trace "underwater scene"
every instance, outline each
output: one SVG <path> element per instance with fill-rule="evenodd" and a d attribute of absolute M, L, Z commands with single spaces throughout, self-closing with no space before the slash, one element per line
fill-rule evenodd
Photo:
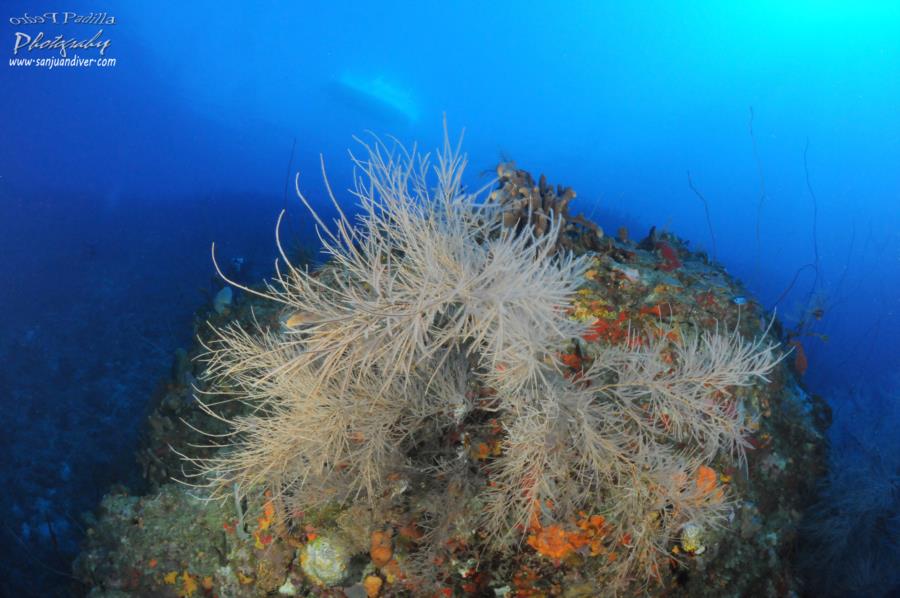
<path fill-rule="evenodd" d="M 344 598 L 831 597 L 900 597 L 900 3 L 884 1 L 612 2 L 343 1 L 175 2 L 9 0 L 2 4 L 0 126 L 0 398 L 4 428 L 0 454 L 0 597 Z"/>

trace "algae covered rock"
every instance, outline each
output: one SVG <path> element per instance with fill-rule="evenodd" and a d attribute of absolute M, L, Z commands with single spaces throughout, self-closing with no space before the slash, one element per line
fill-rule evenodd
<path fill-rule="evenodd" d="M 157 596 L 203 596 L 216 589 L 219 596 L 254 596 L 277 588 L 285 582 L 294 553 L 293 547 L 275 543 L 265 534 L 259 521 L 244 530 L 232 504 L 206 501 L 192 495 L 189 488 L 172 482 L 161 487 L 157 493 L 140 497 L 116 494 L 106 496 L 100 506 L 94 525 L 89 528 L 84 546 L 73 567 L 76 577 L 97 596 L 97 592 L 117 591 L 151 593 Z"/>
<path fill-rule="evenodd" d="M 381 354 L 373 349 L 397 335 L 396 321 L 412 301 L 355 314 L 369 327 L 334 331 L 340 318 L 320 318 L 302 310 L 303 328 L 284 327 L 285 313 L 248 293 L 202 337 L 203 345 L 217 347 L 214 365 L 227 374 L 203 391 L 229 399 L 244 388 L 273 390 L 265 399 L 279 417 L 291 413 L 294 433 L 275 435 L 293 444 L 265 443 L 260 433 L 277 427 L 267 411 L 251 411 L 255 396 L 219 402 L 230 410 L 219 420 L 235 424 L 242 438 L 255 438 L 272 461 L 236 480 L 219 475 L 248 444 L 204 454 L 220 502 L 202 502 L 167 484 L 150 497 L 109 497 L 76 569 L 87 585 L 97 588 L 150 589 L 164 595 L 260 595 L 374 591 L 378 596 L 443 595 L 589 596 L 609 593 L 678 596 L 777 595 L 798 589 L 789 558 L 801 513 L 824 465 L 822 402 L 805 393 L 780 355 L 770 317 L 726 271 L 673 235 L 654 232 L 640 243 L 602 236 L 581 221 L 562 244 L 554 241 L 565 224 L 551 220 L 554 206 L 566 207 L 575 194 L 524 184 L 534 180 L 517 171 L 497 202 L 549 205 L 539 230 L 504 221 L 530 243 L 505 240 L 524 263 L 537 251 L 552 269 L 572 251 L 570 269 L 561 273 L 564 303 L 546 309 L 550 331 L 520 323 L 487 333 L 467 320 L 449 328 L 468 331 L 448 344 L 455 353 L 438 343 L 420 357 L 434 366 L 420 384 L 413 363 L 386 362 L 359 373 L 352 364 L 372 365 Z M 177 410 L 163 404 L 151 416 L 153 432 L 143 453 L 155 456 L 162 446 L 198 443 L 191 428 L 173 440 L 177 418 L 199 423 L 206 414 L 200 405 L 182 401 Z M 259 354 L 261 360 L 287 355 L 291 360 L 291 376 L 230 379 L 232 358 L 242 368 Z M 332 284 L 345 298 L 353 277 L 333 264 L 303 278 L 313 295 Z M 399 263 L 416 243 L 399 249 L 389 247 L 368 265 L 378 276 L 352 290 L 366 296 L 381 280 L 384 255 Z M 464 295 L 428 320 L 429 335 L 459 316 L 461 302 L 476 300 Z M 314 368 L 336 342 L 342 350 L 324 361 L 349 374 L 345 384 Z M 488 226 L 457 249 L 460 255 L 502 233 Z M 409 368 L 410 379 L 388 380 L 385 373 Z M 529 314 L 528 297 L 514 294 L 523 318 Z M 311 339 L 322 343 L 318 352 L 297 349 Z M 522 343 L 506 343 L 509 330 L 522 331 Z M 238 331 L 237 326 L 254 326 L 256 337 Z M 473 319 L 491 311 L 479 302 Z M 309 387 L 329 391 L 306 397 Z M 496 359 L 478 354 L 496 349 Z M 478 267 L 491 268 L 490 255 Z"/>
<path fill-rule="evenodd" d="M 321 536 L 308 543 L 301 549 L 300 558 L 302 570 L 314 584 L 328 587 L 338 585 L 348 577 L 351 556 L 345 542 L 335 537 Z"/>

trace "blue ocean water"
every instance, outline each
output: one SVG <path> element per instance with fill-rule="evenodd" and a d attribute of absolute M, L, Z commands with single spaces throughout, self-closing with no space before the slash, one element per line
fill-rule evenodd
<path fill-rule="evenodd" d="M 35 587 L 46 595 L 66 586 L 68 568 L 83 533 L 78 518 L 116 484 L 141 486 L 134 457 L 146 407 L 176 348 L 189 344 L 193 314 L 221 288 L 208 255 L 213 240 L 224 260 L 243 259 L 242 276 L 252 282 L 270 274 L 275 255 L 272 234 L 277 212 L 287 206 L 290 232 L 312 244 L 312 229 L 285 179 L 296 170 L 309 198 L 324 202 L 320 153 L 334 189 L 345 190 L 353 180 L 345 149 L 368 130 L 429 148 L 440 144 L 443 114 L 452 133 L 464 128 L 471 185 L 483 184 L 498 161 L 507 159 L 577 190 L 576 206 L 612 232 L 624 224 L 639 238 L 652 226 L 672 232 L 712 254 L 796 334 L 809 360 L 804 383 L 834 408 L 836 448 L 873 435 L 863 424 L 880 419 L 885 437 L 895 439 L 900 391 L 900 5 L 890 2 L 571 2 L 382 2 L 226 2 L 156 3 L 71 1 L 65 8 L 33 0 L 5 2 L 0 13 L 3 59 L 0 83 L 0 381 L 5 440 L 0 444 L 1 590 L 13 596 Z M 879 533 L 894 539 L 875 557 L 888 563 L 900 553 L 900 443 L 888 441 L 835 463 L 851 469 L 876 452 L 894 486 Z M 107 48 L 41 48 L 36 38 L 92 39 L 99 30 Z M 104 66 L 37 65 L 16 59 L 114 58 Z M 858 417 L 860 406 L 879 405 L 875 417 Z M 884 572 L 883 592 L 900 581 Z"/>

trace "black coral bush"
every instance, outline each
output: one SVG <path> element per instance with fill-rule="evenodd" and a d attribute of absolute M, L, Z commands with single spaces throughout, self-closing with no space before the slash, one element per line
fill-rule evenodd
<path fill-rule="evenodd" d="M 719 524 L 727 516 L 728 497 L 696 481 L 707 463 L 723 453 L 741 459 L 747 421 L 732 389 L 764 380 L 777 361 L 773 345 L 745 341 L 736 333 L 675 331 L 634 332 L 625 344 L 595 350 L 593 365 L 574 377 L 558 354 L 586 332 L 585 325 L 569 316 L 570 299 L 582 282 L 589 258 L 557 250 L 562 217 L 556 214 L 545 234 L 536 237 L 531 227 L 504 228 L 502 208 L 462 186 L 465 157 L 446 137 L 435 158 L 376 140 L 363 144 L 364 158 L 355 158 L 355 190 L 361 213 L 353 223 L 331 197 L 341 217 L 329 227 L 297 191 L 317 222 L 328 263 L 316 272 L 292 266 L 284 255 L 276 277 L 260 295 L 283 304 L 282 327 L 249 329 L 234 324 L 218 330 L 208 346 L 206 374 L 216 393 L 247 403 L 245 414 L 228 421 L 231 431 L 214 457 L 197 461 L 206 484 L 220 495 L 272 491 L 286 516 L 322 505 L 378 504 L 400 500 L 417 512 L 432 541 L 475 530 L 485 545 L 501 551 L 522 544 L 524 532 L 573 520 L 580 512 L 602 513 L 610 524 L 608 544 L 620 547 L 621 556 L 602 560 L 611 579 L 651 579 L 679 535 Z M 491 454 L 476 460 L 465 447 L 466 437 L 490 426 L 499 439 Z M 204 407 L 219 418 L 215 403 Z"/>

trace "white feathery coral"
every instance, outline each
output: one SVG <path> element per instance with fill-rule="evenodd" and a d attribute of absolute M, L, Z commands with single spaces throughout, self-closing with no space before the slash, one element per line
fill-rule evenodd
<path fill-rule="evenodd" d="M 640 570 L 649 578 L 686 522 L 708 528 L 723 518 L 725 499 L 697 493 L 691 483 L 701 468 L 722 452 L 742 456 L 746 421 L 731 390 L 763 381 L 777 362 L 774 347 L 761 340 L 748 343 L 737 333 L 664 331 L 601 350 L 581 379 L 567 378 L 557 355 L 565 344 L 585 333 L 585 325 L 566 315 L 573 295 L 582 282 L 589 257 L 556 252 L 562 218 L 552 218 L 549 231 L 538 238 L 527 225 L 518 233 L 503 227 L 498 206 L 486 202 L 484 192 L 468 193 L 461 182 L 467 158 L 450 143 L 445 131 L 444 145 L 434 159 L 394 144 L 360 142 L 366 157 L 353 159 L 356 169 L 354 194 L 362 210 L 353 224 L 327 187 L 339 217 L 329 228 L 298 189 L 298 194 L 315 219 L 328 263 L 316 273 L 290 264 L 275 233 L 282 259 L 274 279 L 263 292 L 228 281 L 234 286 L 284 305 L 284 327 L 247 330 L 236 323 L 216 330 L 208 345 L 206 376 L 217 396 L 248 403 L 247 412 L 228 421 L 232 432 L 220 440 L 224 447 L 210 459 L 196 460 L 200 478 L 215 491 L 245 494 L 269 487 L 288 512 L 328 502 L 380 501 L 396 474 L 447 479 L 448 492 L 478 493 L 485 512 L 480 522 L 498 549 L 512 544 L 534 516 L 559 522 L 585 508 L 603 510 L 634 549 L 612 566 L 621 580 Z M 472 468 L 459 465 L 460 455 L 420 455 L 429 438 L 440 438 L 476 411 L 490 412 L 504 430 L 501 451 L 485 468 L 491 484 L 472 478 Z M 425 515 L 434 530 L 453 528 L 446 519 L 459 508 Z M 491 399 L 476 403 L 466 391 L 471 380 L 491 390 Z M 207 401 L 203 408 L 219 419 L 217 402 Z"/>

